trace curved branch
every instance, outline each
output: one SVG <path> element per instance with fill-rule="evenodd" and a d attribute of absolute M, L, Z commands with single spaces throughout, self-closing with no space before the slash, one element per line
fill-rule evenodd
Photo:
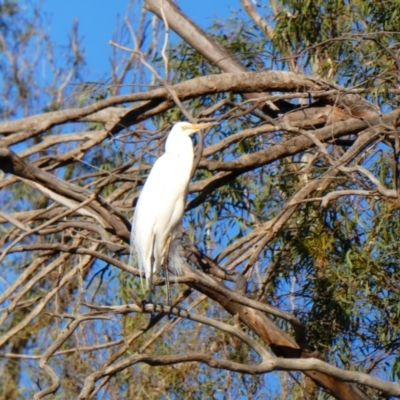
<path fill-rule="evenodd" d="M 136 119 L 150 109 L 156 111 L 163 101 L 168 101 L 168 108 L 174 104 L 168 89 L 160 88 L 144 92 L 114 96 L 86 107 L 50 112 L 13 121 L 9 121 L 0 123 L 0 133 L 8 137 L 0 139 L 0 147 L 5 147 L 22 141 L 35 136 L 55 126 L 68 122 L 78 121 L 92 115 L 90 121 L 107 122 L 107 129 L 114 133 L 142 120 Z M 320 91 L 329 88 L 325 83 L 319 83 L 306 76 L 283 71 L 264 71 L 262 72 L 249 72 L 229 73 L 199 77 L 174 85 L 170 88 L 181 101 L 196 97 L 214 93 L 231 92 L 238 93 L 261 92 L 266 90 L 286 92 L 291 91 Z M 111 113 L 107 113 L 105 109 L 125 103 L 139 102 L 145 102 L 137 106 L 127 109 L 113 109 Z M 108 119 L 100 118 L 102 109 L 106 114 Z M 98 119 L 94 116 L 100 111 Z"/>
<path fill-rule="evenodd" d="M 183 355 L 155 356 L 144 354 L 135 354 L 111 366 L 104 371 L 97 371 L 86 378 L 83 388 L 78 399 L 88 399 L 95 387 L 95 382 L 107 376 L 112 376 L 119 372 L 140 362 L 148 364 L 152 366 L 163 366 L 189 362 L 198 362 L 203 363 L 213 368 L 225 369 L 231 371 L 249 374 L 262 374 L 274 371 L 290 371 L 311 372 L 315 371 L 328 374 L 339 381 L 344 382 L 356 383 L 370 387 L 380 391 L 384 394 L 388 396 L 400 397 L 400 385 L 388 382 L 382 380 L 363 373 L 350 371 L 345 371 L 330 365 L 318 359 L 292 359 L 290 360 L 278 358 L 269 359 L 257 365 L 247 365 L 227 360 L 219 359 L 203 353 L 191 353 Z"/>
<path fill-rule="evenodd" d="M 280 144 L 275 145 L 270 148 L 251 154 L 246 154 L 233 161 L 219 161 L 203 160 L 198 167 L 213 171 L 226 171 L 245 172 L 271 162 L 285 157 L 292 156 L 306 149 L 314 147 L 315 143 L 311 138 L 304 136 L 299 136 Z M 365 129 L 369 129 L 369 135 L 376 135 L 377 130 L 386 129 L 385 125 L 391 124 L 395 126 L 400 126 L 400 110 L 396 110 L 380 117 L 376 117 L 365 119 L 351 118 L 346 121 L 336 123 L 336 124 L 318 129 L 313 132 L 314 137 L 321 142 L 325 142 L 350 134 L 355 134 Z M 284 125 L 274 127 L 277 129 L 285 129 Z"/>
<path fill-rule="evenodd" d="M 61 347 L 65 342 L 75 331 L 80 324 L 81 323 L 88 320 L 99 319 L 104 319 L 104 317 L 98 316 L 81 316 L 68 323 L 67 325 L 62 331 L 55 341 L 51 344 L 44 354 L 40 357 L 39 364 L 40 368 L 48 375 L 49 375 L 52 381 L 52 385 L 42 390 L 34 395 L 32 399 L 37 400 L 44 398 L 49 394 L 54 393 L 58 390 L 60 384 L 60 380 L 52 368 L 48 364 L 48 360 L 53 356 L 57 349 Z"/>
<path fill-rule="evenodd" d="M 70 208 L 76 208 L 77 212 L 82 212 L 86 215 L 92 216 L 108 229 L 113 229 L 124 239 L 129 241 L 130 233 L 130 224 L 128 220 L 111 205 L 99 196 L 95 195 L 96 199 L 81 209 L 78 203 L 84 203 L 93 195 L 90 191 L 57 178 L 51 174 L 40 169 L 25 160 L 22 159 L 9 149 L 4 148 L 0 148 L 0 167 L 4 172 L 13 174 L 30 182 L 45 195 L 62 204 Z"/>
<path fill-rule="evenodd" d="M 125 314 L 134 312 L 137 313 L 144 313 L 142 312 L 152 313 L 156 312 L 174 315 L 181 318 L 189 319 L 214 328 L 231 334 L 239 339 L 255 351 L 263 360 L 271 358 L 270 357 L 269 353 L 255 340 L 239 328 L 215 319 L 210 318 L 202 315 L 189 312 L 187 310 L 176 307 L 157 304 L 147 304 L 142 307 L 135 304 L 128 304 L 120 306 L 98 306 L 85 303 L 81 304 L 87 307 L 99 311 L 105 311 L 117 314 Z"/>

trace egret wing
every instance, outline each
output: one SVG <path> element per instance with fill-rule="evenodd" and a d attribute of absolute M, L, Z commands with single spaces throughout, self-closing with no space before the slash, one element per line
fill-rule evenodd
<path fill-rule="evenodd" d="M 137 205 L 133 222 L 135 246 L 138 252 L 139 262 L 140 269 L 144 269 L 146 276 L 149 276 L 151 269 L 151 257 L 154 244 L 154 256 L 155 260 L 154 269 L 157 270 L 161 264 L 166 242 L 171 231 L 179 222 L 183 214 L 186 195 L 192 165 L 192 161 L 185 157 L 181 157 L 172 153 L 165 153 L 155 163 L 144 186 Z"/>
<path fill-rule="evenodd" d="M 186 195 L 187 186 L 190 178 L 191 164 L 188 171 L 182 163 L 180 158 L 174 154 L 166 153 L 156 161 L 143 188 L 140 198 L 138 206 L 146 208 L 153 219 L 172 215 L 175 207 L 175 202 L 181 197 Z"/>

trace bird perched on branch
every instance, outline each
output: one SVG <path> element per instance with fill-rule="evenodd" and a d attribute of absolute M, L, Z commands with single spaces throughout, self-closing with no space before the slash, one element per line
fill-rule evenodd
<path fill-rule="evenodd" d="M 203 129 L 217 124 L 214 123 L 195 124 L 184 122 L 179 122 L 174 125 L 167 138 L 165 152 L 154 164 L 142 190 L 137 203 L 133 219 L 131 238 L 131 257 L 134 248 L 136 249 L 139 270 L 145 275 L 147 286 L 150 290 L 149 299 L 151 303 L 153 274 L 159 270 L 160 266 L 171 261 L 170 267 L 174 274 L 181 275 L 181 264 L 179 258 L 177 246 L 171 246 L 171 242 L 177 237 L 185 208 L 188 186 L 192 171 L 194 155 L 193 145 L 190 135 Z M 166 265 L 167 279 L 168 277 L 168 269 Z"/>

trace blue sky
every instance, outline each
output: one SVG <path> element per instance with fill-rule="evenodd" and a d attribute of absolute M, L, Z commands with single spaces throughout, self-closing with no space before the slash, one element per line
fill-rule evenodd
<path fill-rule="evenodd" d="M 92 68 L 96 66 L 97 71 L 106 70 L 111 52 L 111 47 L 108 43 L 112 38 L 116 25 L 118 16 L 123 17 L 130 2 L 129 0 L 45 0 L 43 6 L 44 15 L 50 20 L 49 32 L 53 40 L 60 45 L 67 45 L 74 19 L 79 19 L 79 36 L 84 39 L 81 42 L 85 51 L 87 64 Z M 240 8 L 240 1 L 233 2 L 228 0 L 203 0 L 199 1 L 187 0 L 181 0 L 177 3 L 183 12 L 204 29 L 211 25 L 212 21 L 218 18 L 226 18 L 230 13 L 231 8 Z"/>

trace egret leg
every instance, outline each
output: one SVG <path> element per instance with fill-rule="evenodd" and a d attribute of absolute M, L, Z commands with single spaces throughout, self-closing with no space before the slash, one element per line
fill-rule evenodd
<path fill-rule="evenodd" d="M 169 237 L 167 243 L 167 251 L 164 264 L 166 279 L 167 300 L 168 307 L 172 305 L 170 289 L 169 272 L 168 266 L 169 260 L 169 256 L 171 241 L 171 237 Z"/>
<path fill-rule="evenodd" d="M 167 298 L 167 302 L 168 306 L 171 306 L 172 303 L 171 302 L 170 290 L 169 273 L 168 267 L 166 264 L 165 268 L 166 282 Z"/>
<path fill-rule="evenodd" d="M 149 288 L 148 301 L 151 305 L 152 304 L 153 292 L 154 288 L 153 283 L 153 270 L 154 260 L 154 256 L 151 256 L 151 267 L 149 281 Z"/>
<path fill-rule="evenodd" d="M 150 261 L 151 261 L 151 265 L 149 281 L 149 288 L 148 301 L 151 305 L 152 304 L 153 294 L 154 289 L 153 280 L 154 269 L 155 259 L 154 254 L 155 238 L 153 238 L 152 251 Z"/>

